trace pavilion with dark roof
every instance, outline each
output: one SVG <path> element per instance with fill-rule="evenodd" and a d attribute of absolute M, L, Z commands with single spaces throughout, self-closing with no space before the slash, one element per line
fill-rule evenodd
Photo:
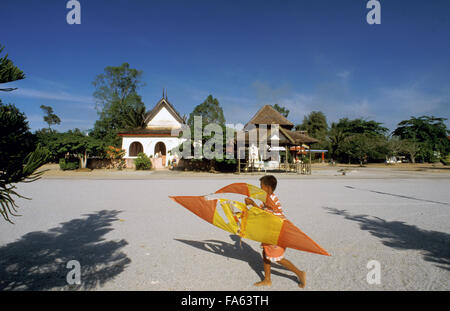
<path fill-rule="evenodd" d="M 244 171 L 276 169 L 276 170 L 293 171 L 307 174 L 311 174 L 311 158 L 310 145 L 319 142 L 318 140 L 309 136 L 303 131 L 297 131 L 293 130 L 295 125 L 270 105 L 265 105 L 256 113 L 244 127 L 243 132 L 244 142 L 244 150 L 237 150 L 238 154 L 245 151 L 245 161 L 240 161 L 238 156 L 238 172 Z M 272 151 L 272 156 L 275 152 L 279 157 L 268 161 L 264 161 L 265 156 L 261 153 L 265 151 L 254 141 L 258 142 L 262 140 L 267 140 L 268 151 Z M 290 153 L 292 159 L 299 160 L 292 163 L 288 163 L 287 153 Z M 309 154 L 309 160 L 302 157 L 307 150 Z M 284 161 L 281 162 L 280 151 L 284 153 Z M 272 126 L 276 129 L 272 132 Z M 278 145 L 273 148 L 273 144 Z"/>

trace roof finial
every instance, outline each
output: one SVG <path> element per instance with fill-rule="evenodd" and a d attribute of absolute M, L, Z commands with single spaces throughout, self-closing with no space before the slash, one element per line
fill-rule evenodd
<path fill-rule="evenodd" d="M 163 87 L 163 92 L 162 97 L 164 100 L 164 89 Z"/>

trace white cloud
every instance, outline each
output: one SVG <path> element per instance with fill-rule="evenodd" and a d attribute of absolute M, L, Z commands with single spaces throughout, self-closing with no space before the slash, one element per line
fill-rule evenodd
<path fill-rule="evenodd" d="M 413 116 L 417 117 L 425 115 L 433 115 L 439 117 L 450 118 L 450 90 L 445 90 L 431 93 L 414 86 L 412 87 L 405 87 L 385 88 L 379 91 L 379 95 L 375 102 L 375 106 L 377 109 L 377 114 L 391 129 L 395 129 L 397 125 L 400 121 L 408 119 Z"/>
<path fill-rule="evenodd" d="M 354 90 L 348 80 L 342 81 L 351 75 L 351 71 L 342 71 L 335 74 L 335 80 L 324 81 L 309 92 L 300 92 L 287 84 L 275 87 L 269 83 L 258 81 L 252 83 L 246 88 L 241 89 L 242 97 L 234 93 L 230 95 L 223 91 L 217 92 L 215 90 L 205 91 L 205 89 L 189 86 L 188 90 L 189 98 L 198 104 L 203 101 L 211 92 L 218 99 L 223 108 L 227 123 L 239 123 L 246 124 L 261 107 L 267 104 L 272 105 L 277 104 L 290 110 L 288 119 L 295 124 L 301 123 L 304 117 L 313 111 L 322 111 L 326 116 L 329 123 L 336 122 L 342 118 L 362 118 L 379 122 L 391 130 L 395 129 L 398 123 L 413 116 L 429 115 L 450 118 L 450 85 L 433 93 L 429 92 L 425 85 L 417 83 L 406 86 L 398 85 L 375 89 L 370 89 L 360 94 Z"/>
<path fill-rule="evenodd" d="M 393 104 L 392 108 L 396 108 L 403 111 L 410 113 L 412 115 L 421 115 L 435 112 L 442 106 L 449 103 L 450 98 L 450 94 L 428 94 L 414 88 L 396 88 L 392 89 L 385 89 L 381 91 L 387 101 L 388 102 Z"/>
<path fill-rule="evenodd" d="M 83 96 L 71 94 L 67 92 L 61 91 L 44 91 L 32 89 L 24 88 L 19 88 L 18 90 L 14 91 L 13 95 L 18 96 L 33 98 L 40 99 L 57 100 L 62 101 L 76 102 L 81 103 L 90 104 L 90 108 L 95 109 L 95 104 L 93 98 L 88 96 Z"/>
<path fill-rule="evenodd" d="M 38 76 L 34 75 L 30 75 L 32 76 L 27 76 L 27 79 L 29 79 L 29 82 L 39 84 L 47 88 L 67 89 L 69 89 L 68 85 L 65 83 L 59 81 L 55 81 Z"/>
<path fill-rule="evenodd" d="M 345 80 L 349 77 L 350 73 L 351 72 L 347 70 L 343 70 L 345 71 L 342 71 L 338 73 L 337 74 L 338 77 L 344 80 Z"/>

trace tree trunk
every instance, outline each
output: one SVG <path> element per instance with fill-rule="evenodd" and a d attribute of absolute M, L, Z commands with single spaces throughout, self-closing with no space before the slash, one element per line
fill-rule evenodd
<path fill-rule="evenodd" d="M 80 157 L 80 168 L 86 168 L 87 164 L 87 151 L 85 151 L 83 156 L 82 154 Z"/>
<path fill-rule="evenodd" d="M 210 160 L 209 167 L 209 172 L 213 172 L 211 173 L 215 172 L 215 158 L 214 158 Z"/>

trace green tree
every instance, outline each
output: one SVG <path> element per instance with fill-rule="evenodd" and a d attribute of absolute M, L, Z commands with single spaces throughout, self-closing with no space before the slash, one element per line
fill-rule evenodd
<path fill-rule="evenodd" d="M 317 111 L 312 111 L 309 115 L 305 116 L 302 123 L 296 126 L 296 130 L 307 131 L 308 135 L 309 135 L 315 138 L 325 138 L 327 134 L 329 128 L 327 122 L 326 117 L 323 112 Z"/>
<path fill-rule="evenodd" d="M 387 149 L 388 151 L 387 156 L 391 157 L 393 156 L 397 156 L 403 153 L 403 147 L 402 140 L 397 136 L 392 136 L 388 138 L 387 143 Z"/>
<path fill-rule="evenodd" d="M 421 143 L 414 139 L 402 139 L 398 136 L 393 135 L 389 138 L 387 146 L 388 150 L 388 156 L 408 155 L 412 163 L 416 163 L 415 159 L 423 147 Z"/>
<path fill-rule="evenodd" d="M 48 131 L 47 129 L 36 131 L 37 142 L 47 149 L 48 149 L 49 153 L 48 161 L 57 162 L 62 158 L 69 157 L 76 158 L 80 163 L 80 167 L 85 167 L 88 157 L 93 156 L 103 158 L 106 154 L 106 149 L 107 144 L 101 140 L 95 138 L 91 136 L 88 136 L 78 129 L 70 130 L 62 133 L 54 131 Z"/>
<path fill-rule="evenodd" d="M 29 130 L 28 123 L 25 115 L 18 110 L 14 105 L 4 105 L 0 100 L 0 194 L 0 213 L 6 221 L 12 223 L 10 216 L 16 216 L 17 206 L 14 200 L 14 196 L 20 198 L 26 198 L 15 191 L 17 182 L 31 182 L 39 179 L 43 172 L 36 172 L 39 167 L 46 162 L 48 155 L 48 151 L 39 145 L 37 147 L 35 143 L 35 138 Z"/>
<path fill-rule="evenodd" d="M 346 156 L 349 162 L 353 162 L 354 161 L 358 162 L 361 166 L 366 163 L 371 159 L 379 160 L 384 159 L 385 155 L 387 152 L 386 146 L 387 142 L 380 136 L 377 137 L 366 133 L 356 133 L 348 136 L 344 138 L 342 142 L 339 146 L 338 152 Z M 380 152 L 380 149 L 385 149 L 385 152 Z"/>
<path fill-rule="evenodd" d="M 62 157 L 64 157 L 64 154 L 58 154 L 57 152 L 57 148 L 55 147 L 57 144 L 56 142 L 62 134 L 57 132 L 58 131 L 51 131 L 45 128 L 38 130 L 35 132 L 36 140 L 37 138 L 37 143 L 46 148 L 49 152 L 48 157 L 48 161 L 51 162 L 56 162 Z"/>
<path fill-rule="evenodd" d="M 8 54 L 6 54 L 6 55 L 0 58 L 0 84 L 5 83 L 7 83 L 19 80 L 26 78 L 25 77 L 24 73 L 17 67 L 14 64 L 9 58 L 8 60 Z M 11 91 L 17 89 L 15 88 L 0 88 L 0 91 Z M 4 47 L 0 45 L 0 54 L 4 51 Z"/>
<path fill-rule="evenodd" d="M 144 128 L 146 124 L 145 123 L 145 118 L 146 110 L 145 106 L 141 106 L 137 107 L 131 107 L 128 112 L 124 116 L 124 120 L 126 127 L 133 129 L 138 128 Z"/>
<path fill-rule="evenodd" d="M 14 105 L 5 105 L 0 101 L 0 213 L 5 220 L 12 223 L 10 216 L 16 216 L 17 207 L 13 197 L 26 198 L 15 191 L 17 182 L 31 182 L 39 179 L 43 172 L 37 172 L 37 169 L 47 160 L 48 152 L 45 148 L 35 144 L 36 140 L 29 130 L 28 123 L 24 114 L 19 111 Z M 24 74 L 6 55 L 0 58 L 0 84 L 7 83 L 26 78 Z M 0 88 L 0 91 L 12 91 L 17 88 Z M 0 55 L 3 51 L 5 47 L 0 46 Z"/>
<path fill-rule="evenodd" d="M 197 130 L 193 127 L 187 127 L 183 130 L 190 131 L 188 135 L 180 130 L 179 138 L 187 138 L 187 140 L 178 146 L 172 149 L 171 153 L 175 155 L 180 159 L 183 158 L 191 161 L 191 163 L 199 164 L 211 171 L 216 169 L 218 165 L 225 169 L 229 166 L 236 164 L 235 153 L 236 155 L 236 146 L 234 142 L 235 133 L 235 129 L 226 127 L 225 125 L 220 125 L 214 123 L 204 124 L 196 129 L 202 133 L 200 140 L 195 140 L 194 131 Z M 183 150 L 185 147 L 189 149 L 190 151 Z M 216 149 L 217 146 L 222 149 Z"/>
<path fill-rule="evenodd" d="M 290 112 L 287 108 L 281 106 L 276 103 L 272 107 L 276 110 L 282 115 L 286 118 L 287 118 Z"/>
<path fill-rule="evenodd" d="M 401 121 L 393 132 L 393 135 L 399 136 L 403 140 L 409 140 L 410 142 L 419 143 L 421 147 L 418 149 L 417 157 L 422 160 L 430 162 L 437 160 L 435 154 L 437 153 L 444 157 L 450 153 L 450 145 L 448 139 L 449 132 L 444 122 L 447 118 L 442 118 L 431 116 L 421 116 L 420 118 L 412 117 L 408 120 Z"/>
<path fill-rule="evenodd" d="M 363 134 L 363 133 L 372 135 L 376 136 L 385 135 L 388 131 L 388 129 L 380 125 L 383 124 L 372 120 L 365 120 L 360 118 L 358 119 L 349 120 L 348 118 L 341 118 L 338 123 L 333 123 L 336 127 L 342 129 L 343 132 L 347 134 Z"/>
<path fill-rule="evenodd" d="M 381 123 L 371 120 L 358 119 L 350 120 L 347 118 L 342 118 L 337 123 L 333 122 L 329 133 L 329 137 L 331 145 L 331 149 L 332 157 L 342 162 L 346 161 L 350 162 L 356 160 L 360 160 L 361 151 L 357 149 L 367 148 L 365 153 L 367 157 L 367 161 L 383 161 L 389 152 L 386 134 L 389 130 L 382 126 Z M 352 142 L 357 143 L 357 145 L 353 145 Z M 366 140 L 372 140 L 370 143 Z M 375 149 L 371 148 L 376 145 Z M 355 147 L 355 151 L 351 149 Z"/>
<path fill-rule="evenodd" d="M 412 163 L 416 163 L 416 158 L 417 156 L 420 152 L 423 147 L 423 144 L 413 139 L 403 139 L 405 140 L 401 140 L 401 152 L 406 154 L 409 156 Z"/>
<path fill-rule="evenodd" d="M 312 111 L 309 115 L 305 116 L 302 123 L 295 126 L 297 131 L 306 131 L 308 135 L 319 140 L 319 143 L 313 144 L 312 147 L 313 148 L 325 149 L 330 150 L 330 140 L 328 139 L 329 127 L 324 113 L 319 111 Z"/>
<path fill-rule="evenodd" d="M 53 151 L 59 158 L 64 157 L 74 157 L 79 159 L 81 168 L 86 168 L 88 158 L 91 156 L 105 156 L 106 143 L 101 140 L 86 135 L 78 129 L 70 130 L 64 133 L 59 133 L 55 135 L 55 139 L 51 142 L 51 147 Z"/>
<path fill-rule="evenodd" d="M 46 114 L 44 117 L 44 121 L 48 124 L 49 128 L 50 131 L 51 129 L 51 125 L 57 124 L 58 126 L 61 122 L 61 121 L 59 117 L 53 112 L 53 108 L 49 106 L 41 105 L 40 107 L 44 112 Z"/>
<path fill-rule="evenodd" d="M 96 106 L 99 117 L 94 126 L 91 136 L 103 140 L 106 144 L 120 147 L 121 139 L 116 135 L 120 131 L 128 129 L 137 125 L 142 126 L 143 122 L 143 112 L 145 112 L 145 106 L 137 92 L 139 88 L 145 86 L 141 80 L 143 71 L 131 68 L 127 62 L 120 66 L 116 67 L 110 66 L 106 67 L 104 73 L 97 76 L 93 84 L 95 88 L 94 97 L 96 101 Z"/>
<path fill-rule="evenodd" d="M 208 162 L 209 171 L 215 169 L 216 161 L 226 161 L 224 156 L 226 147 L 226 131 L 225 120 L 223 110 L 217 98 L 215 98 L 211 95 L 209 95 L 204 102 L 196 106 L 189 116 L 187 123 L 189 126 L 191 133 L 190 147 L 196 157 L 202 154 L 203 158 L 194 160 L 195 161 Z M 202 123 L 200 124 L 194 122 L 194 117 L 202 117 Z M 195 137 L 195 132 L 202 134 L 200 140 Z M 224 148 L 220 150 L 216 150 L 216 145 L 220 145 Z"/>
<path fill-rule="evenodd" d="M 348 136 L 348 132 L 347 134 L 342 127 L 338 127 L 336 123 L 332 123 L 329 133 L 328 137 L 330 142 L 330 149 L 331 149 L 329 153 L 332 159 L 338 160 L 338 155 L 339 155 L 338 151 L 339 147 L 344 141 L 344 139 Z"/>
<path fill-rule="evenodd" d="M 194 124 L 194 116 L 201 116 L 203 125 L 214 123 L 220 125 L 224 125 L 225 121 L 224 114 L 221 106 L 220 105 L 218 100 L 211 95 L 209 95 L 204 102 L 196 106 L 190 115 L 187 124 L 192 128 Z"/>

